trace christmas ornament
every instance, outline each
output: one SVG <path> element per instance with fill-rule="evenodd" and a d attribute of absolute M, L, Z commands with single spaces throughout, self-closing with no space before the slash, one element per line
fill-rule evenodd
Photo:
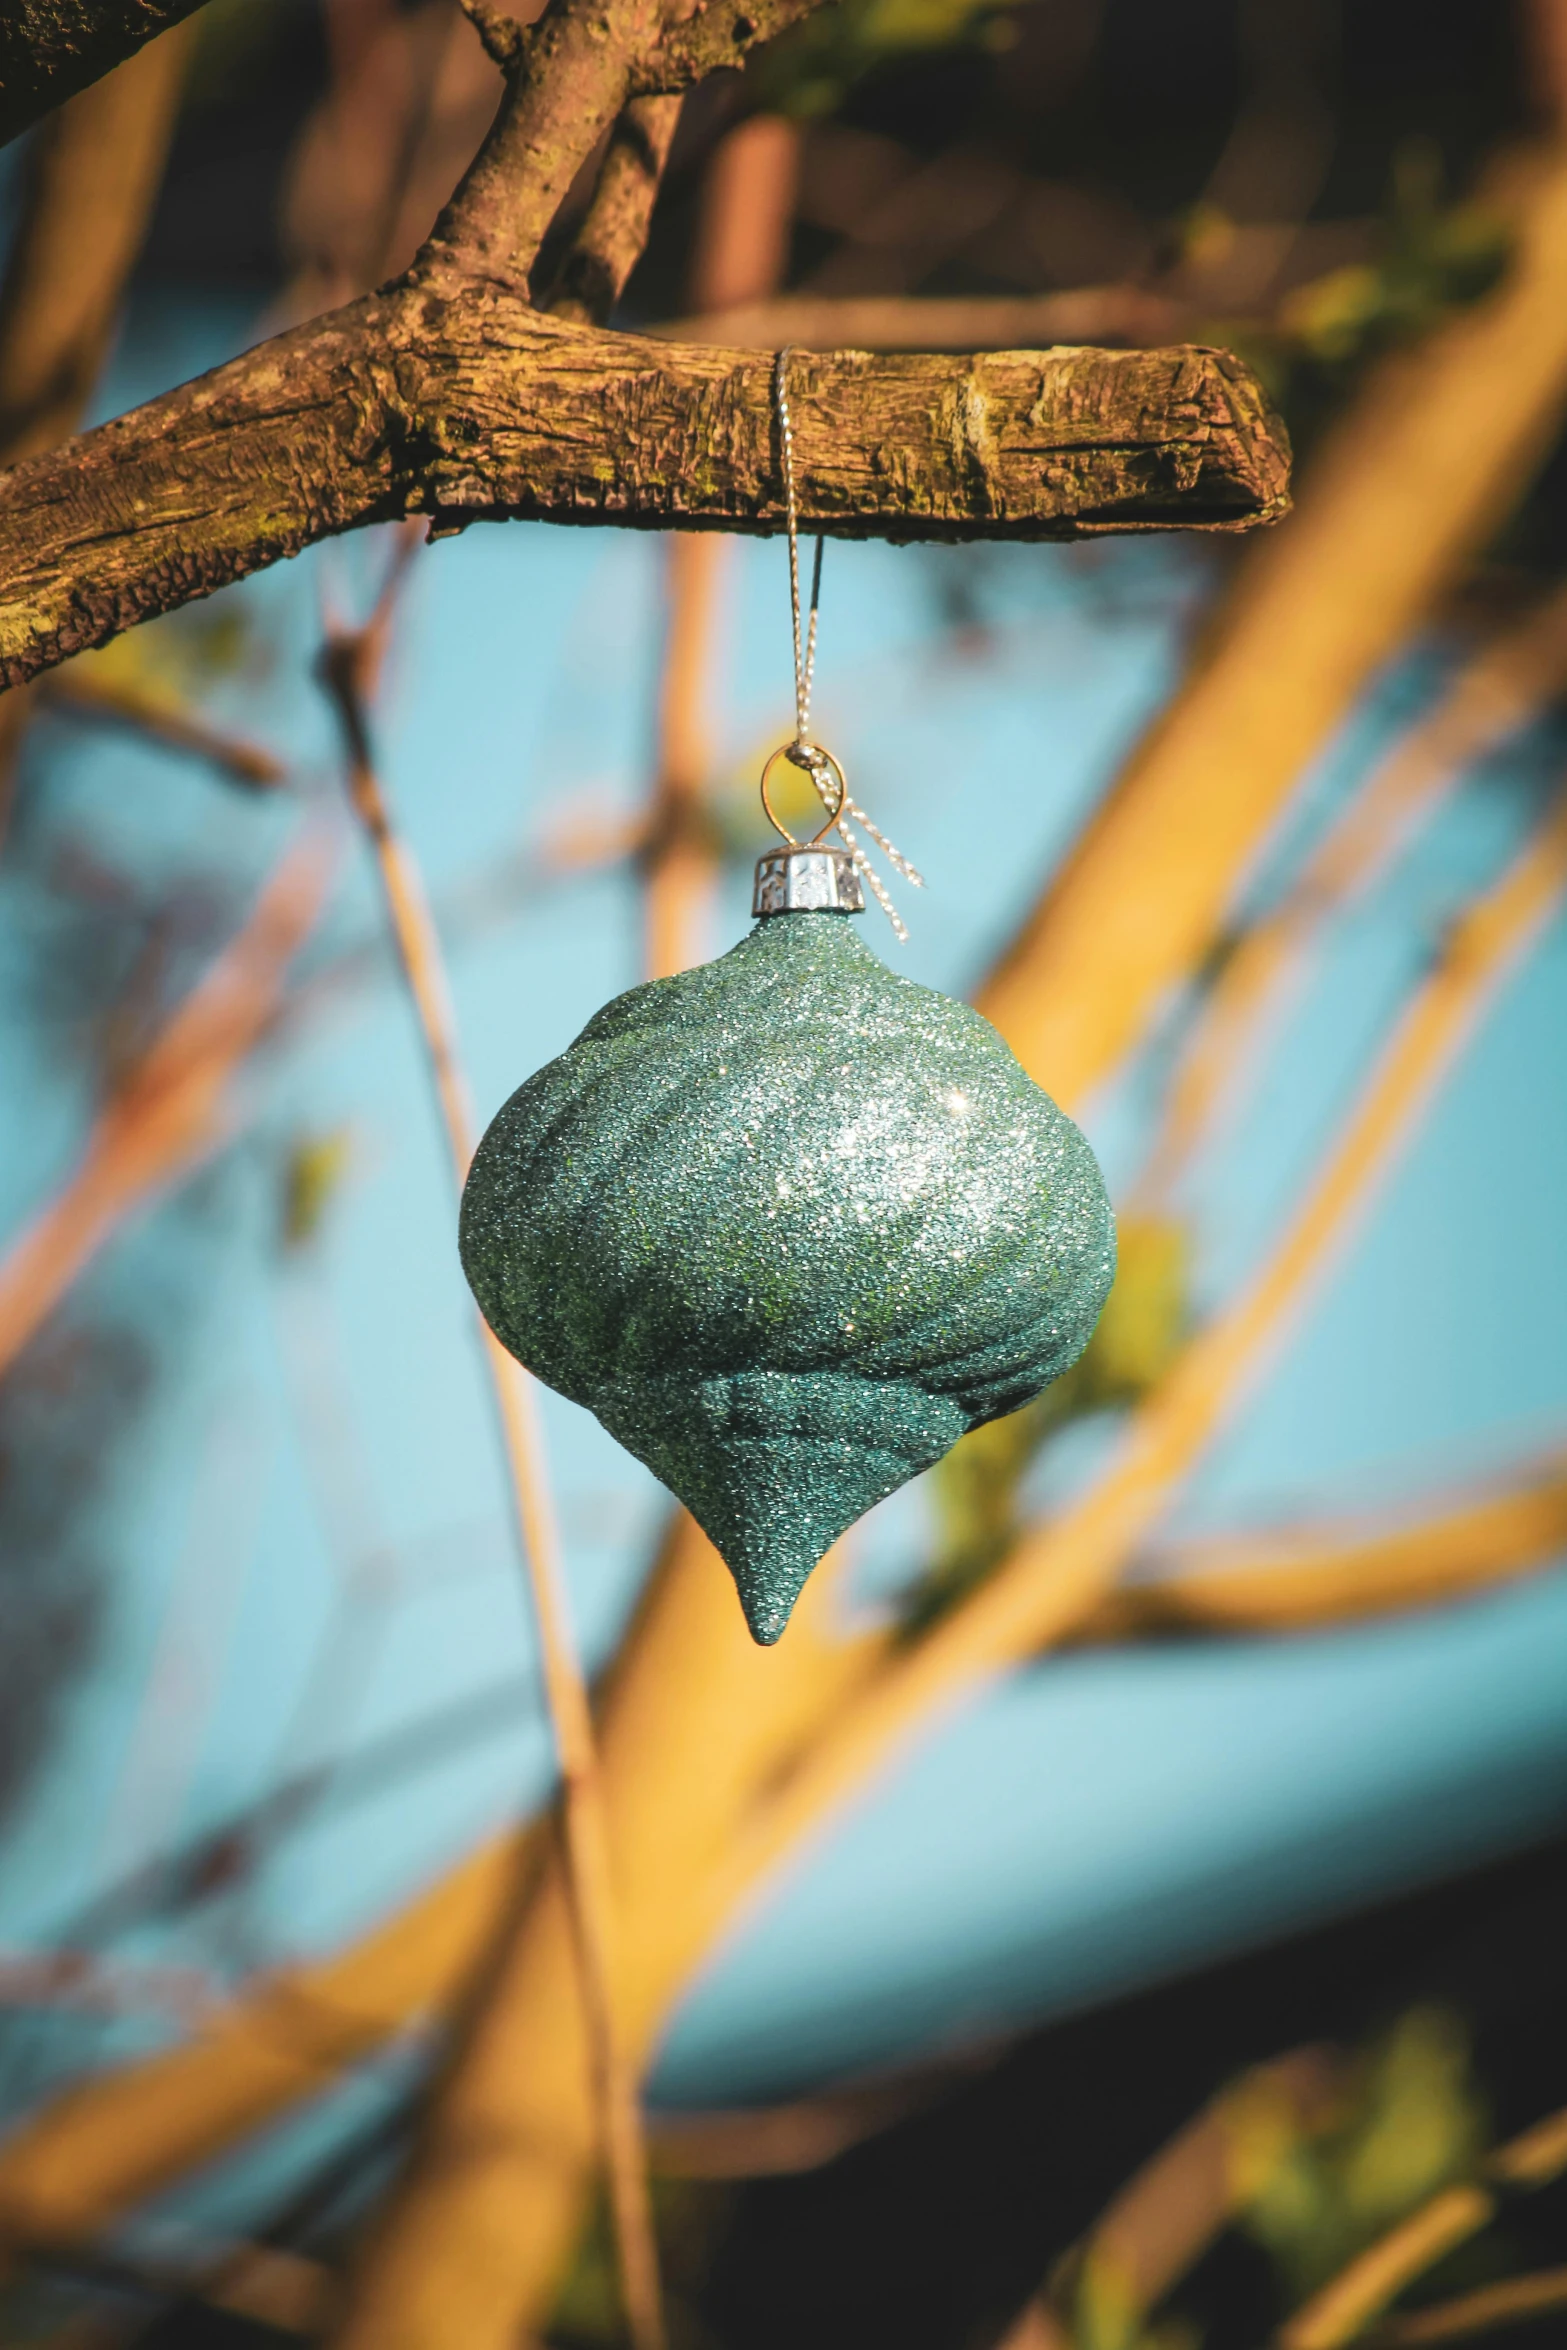
<path fill-rule="evenodd" d="M 809 642 L 801 659 L 796 585 L 797 736 L 763 771 L 763 802 L 778 757 L 804 767 L 822 792 L 827 822 L 804 844 L 773 819 L 783 845 L 758 862 L 752 933 L 714 963 L 630 990 L 599 1012 L 570 1048 L 515 1092 L 484 1135 L 464 1191 L 461 1259 L 484 1314 L 501 1341 L 546 1383 L 581 1403 L 683 1500 L 731 1567 L 753 1636 L 776 1641 L 811 1569 L 840 1532 L 980 1423 L 1021 1406 L 1078 1357 L 1114 1275 L 1114 1223 L 1090 1147 L 975 1010 L 891 973 L 852 927 L 866 884 L 893 911 L 846 821 L 848 811 L 917 879 L 850 799 L 841 765 L 807 738 L 821 554 L 818 546 Z M 779 402 L 796 584 L 787 404 L 781 362 Z"/>

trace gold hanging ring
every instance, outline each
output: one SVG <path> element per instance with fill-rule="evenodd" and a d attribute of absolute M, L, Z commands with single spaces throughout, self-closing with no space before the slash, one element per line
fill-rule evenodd
<path fill-rule="evenodd" d="M 813 848 L 819 845 L 834 828 L 843 812 L 847 801 L 847 785 L 844 770 L 835 755 L 819 746 L 810 746 L 812 758 L 801 755 L 801 746 L 791 742 L 774 750 L 764 764 L 760 782 L 760 794 L 764 811 L 776 832 L 793 848 Z M 813 761 L 820 760 L 831 770 L 837 786 L 837 796 L 817 834 L 806 842 L 800 842 L 777 817 L 770 800 L 769 783 L 772 771 L 779 759 L 788 759 L 808 773 L 813 773 Z"/>

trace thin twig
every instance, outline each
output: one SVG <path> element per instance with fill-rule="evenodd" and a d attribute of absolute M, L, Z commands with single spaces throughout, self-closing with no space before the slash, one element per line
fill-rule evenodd
<path fill-rule="evenodd" d="M 275 789 L 287 779 L 284 763 L 268 748 L 245 737 L 233 735 L 172 700 L 127 685 L 95 679 L 78 664 L 51 674 L 35 690 L 40 707 L 61 716 L 125 730 L 158 746 L 200 759 L 243 788 L 261 791 Z"/>
<path fill-rule="evenodd" d="M 637 2350 L 663 2350 L 664 2326 L 636 2076 L 622 2054 L 612 1985 L 613 1901 L 604 1813 L 589 1702 L 569 1623 L 557 1527 L 550 1492 L 534 1382 L 481 1321 L 483 1348 L 502 1436 L 519 1538 L 539 1632 L 546 1696 L 561 1774 L 565 1853 L 627 2317 Z M 320 671 L 338 712 L 344 738 L 348 795 L 376 859 L 388 917 L 407 991 L 421 1028 L 458 1194 L 465 1182 L 474 1146 L 474 1125 L 444 961 L 416 862 L 393 826 L 370 749 L 368 708 L 384 652 L 396 593 L 421 533 L 418 525 L 402 533 L 375 611 L 363 630 L 329 632 Z"/>
<path fill-rule="evenodd" d="M 1340 2112 L 1346 2061 L 1329 2046 L 1309 2046 L 1244 2072 L 1152 2155 L 1121 2189 L 1081 2243 L 1060 2262 L 999 2345 L 999 2350 L 1042 2350 L 1046 2342 L 1068 2350 L 1075 2339 L 1096 2337 L 1095 2310 L 1115 2310 L 1128 2338 L 1206 2251 L 1269 2174 L 1278 2171 Z"/>
<path fill-rule="evenodd" d="M 1546 2312 L 1567 2307 L 1567 2266 L 1512 2278 L 1394 2319 L 1366 2338 L 1370 2350 L 1415 2350 L 1416 2345 L 1453 2341 L 1532 2319 Z"/>
<path fill-rule="evenodd" d="M 14 1359 L 104 1240 L 132 1213 L 218 1148 L 231 1132 L 230 1082 L 278 1013 L 287 965 L 318 918 L 330 879 L 331 859 L 323 835 L 314 828 L 281 859 L 241 932 L 224 949 L 119 1084 L 93 1128 L 78 1168 L 0 1260 L 0 1369 Z"/>
<path fill-rule="evenodd" d="M 1547 2185 L 1567 2170 L 1567 2108 L 1562 2108 L 1494 2151 L 1485 2161 L 1480 2178 L 1443 2189 L 1360 2254 L 1289 2319 L 1276 2336 L 1276 2350 L 1337 2350 L 1357 2337 L 1412 2282 L 1458 2246 L 1485 2228 L 1499 2211 L 1505 2191 L 1527 2191 Z"/>

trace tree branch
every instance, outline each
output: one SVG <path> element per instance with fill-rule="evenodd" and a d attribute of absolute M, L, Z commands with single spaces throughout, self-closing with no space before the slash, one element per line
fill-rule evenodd
<path fill-rule="evenodd" d="M 12 0 L 0 13 L 0 143 L 9 142 L 51 110 L 95 82 L 161 32 L 195 13 L 202 0 Z"/>
<path fill-rule="evenodd" d="M 442 528 L 507 517 L 773 533 L 783 521 L 767 358 L 598 333 L 547 320 L 507 289 L 469 286 L 447 298 L 415 283 L 347 306 L 0 478 L 0 679 L 13 686 L 135 623 L 183 604 L 339 531 L 420 513 Z M 795 372 L 796 465 L 802 529 L 849 537 L 1034 539 L 1175 526 L 1235 530 L 1275 518 L 1286 506 L 1286 453 L 1255 378 L 1226 353 L 1182 348 L 1160 351 L 800 359 Z"/>
<path fill-rule="evenodd" d="M 683 14 L 663 0 L 552 0 L 508 64 L 508 88 L 496 122 L 414 266 L 413 278 L 444 293 L 478 277 L 520 288 L 579 167 L 628 102 L 638 98 L 678 94 L 719 67 L 739 65 L 748 53 L 818 7 L 822 0 L 699 0 Z M 497 11 L 486 7 L 493 44 Z"/>
<path fill-rule="evenodd" d="M 604 325 L 645 247 L 654 206 L 683 101 L 677 94 L 633 99 L 617 118 L 587 215 L 561 268 L 547 306 L 554 317 L 584 325 Z"/>
<path fill-rule="evenodd" d="M 337 532 L 422 513 L 438 532 L 510 516 L 638 526 L 774 531 L 781 522 L 769 362 L 730 351 L 605 336 L 541 316 L 528 303 L 527 273 L 572 178 L 604 130 L 633 105 L 662 133 L 672 94 L 811 11 L 809 0 L 553 0 L 516 50 L 496 124 L 406 277 L 0 478 L 0 681 L 14 687 L 71 655 Z M 801 364 L 796 400 L 801 518 L 806 527 L 848 536 L 1036 538 L 1172 526 L 1234 530 L 1277 517 L 1286 508 L 1287 452 L 1256 379 L 1228 354 L 1180 348 L 1121 354 L 1088 350 L 875 360 L 853 351 Z M 644 228 L 652 177 L 605 242 L 611 275 Z"/>

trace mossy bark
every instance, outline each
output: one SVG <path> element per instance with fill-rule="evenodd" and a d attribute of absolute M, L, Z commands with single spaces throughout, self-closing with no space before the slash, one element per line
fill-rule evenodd
<path fill-rule="evenodd" d="M 13 686 L 79 651 L 341 531 L 419 513 L 441 530 L 498 518 L 771 532 L 783 524 L 769 357 L 595 332 L 547 318 L 503 286 L 425 277 L 267 342 L 229 365 L 0 477 L 0 677 Z M 1153 528 L 1243 529 L 1284 511 L 1288 460 L 1255 379 L 1226 353 L 1185 347 L 1151 352 L 1075 350 L 966 357 L 841 354 L 796 359 L 792 399 L 801 528 L 842 536 L 940 539 L 1069 537 Z"/>

